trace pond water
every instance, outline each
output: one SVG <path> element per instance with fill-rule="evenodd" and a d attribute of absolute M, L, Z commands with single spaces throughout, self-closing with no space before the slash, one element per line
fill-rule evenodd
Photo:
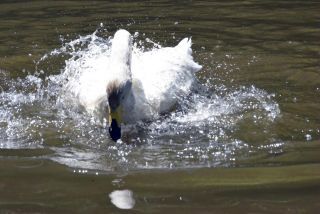
<path fill-rule="evenodd" d="M 121 212 L 122 208 L 134 213 L 163 213 L 316 213 L 319 208 L 320 186 L 320 46 L 319 12 L 320 1 L 232 1 L 183 1 L 176 3 L 169 1 L 137 1 L 121 2 L 85 1 L 1 1 L 0 6 L 0 151 L 0 210 L 5 213 L 36 212 L 52 213 L 61 212 Z M 123 141 L 115 143 L 108 138 L 108 131 L 95 123 L 89 115 L 73 105 L 63 97 L 64 87 L 72 72 L 82 69 L 81 59 L 93 59 L 98 55 L 106 54 L 110 48 L 110 39 L 119 28 L 127 29 L 134 37 L 135 50 L 139 52 L 153 51 L 160 47 L 176 46 L 184 37 L 192 37 L 194 60 L 204 67 L 196 74 L 198 82 L 190 95 L 179 100 L 179 107 L 169 114 L 159 116 L 154 121 L 142 122 L 125 126 Z"/>

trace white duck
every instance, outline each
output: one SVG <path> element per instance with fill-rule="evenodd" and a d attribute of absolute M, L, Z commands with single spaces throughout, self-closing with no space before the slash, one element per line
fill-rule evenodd
<path fill-rule="evenodd" d="M 195 80 L 195 72 L 201 69 L 201 66 L 193 61 L 191 46 L 191 39 L 185 38 L 175 47 L 162 48 L 142 53 L 132 52 L 132 38 L 129 32 L 125 30 L 117 30 L 112 41 L 111 53 L 107 60 L 107 66 L 103 69 L 95 69 L 96 72 L 85 73 L 80 77 L 79 82 L 80 88 L 77 92 L 77 96 L 81 105 L 85 107 L 87 111 L 93 114 L 101 120 L 106 119 L 109 125 L 109 131 L 111 138 L 115 141 L 121 137 L 121 131 L 120 127 L 121 123 L 133 123 L 139 120 L 152 120 L 161 114 L 168 112 L 174 108 L 178 101 L 188 95 Z"/>

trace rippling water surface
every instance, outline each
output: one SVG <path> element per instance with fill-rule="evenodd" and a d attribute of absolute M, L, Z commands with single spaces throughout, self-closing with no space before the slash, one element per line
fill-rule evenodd
<path fill-rule="evenodd" d="M 108 196 L 120 195 L 117 200 L 122 205 L 128 200 L 134 212 L 162 212 L 166 210 L 173 212 L 224 212 L 233 213 L 237 211 L 275 213 L 314 212 L 320 205 L 315 198 L 319 198 L 320 124 L 320 70 L 319 16 L 317 9 L 320 5 L 317 1 L 207 1 L 188 1 L 177 3 L 162 1 L 135 2 L 53 1 L 2 1 L 0 12 L 0 130 L 1 184 L 0 208 L 5 211 L 55 212 L 62 211 L 79 211 L 86 207 L 87 212 L 118 209 Z M 107 130 L 97 125 L 93 119 L 66 97 L 64 87 L 84 65 L 86 61 L 108 53 L 112 35 L 118 28 L 125 28 L 134 35 L 134 52 L 155 51 L 158 47 L 174 46 L 184 37 L 192 37 L 194 59 L 204 67 L 197 74 L 198 82 L 188 97 L 180 98 L 176 110 L 153 121 L 125 125 L 122 142 L 115 143 L 109 140 Z M 111 193 L 118 190 L 126 191 L 125 197 L 121 192 Z"/>

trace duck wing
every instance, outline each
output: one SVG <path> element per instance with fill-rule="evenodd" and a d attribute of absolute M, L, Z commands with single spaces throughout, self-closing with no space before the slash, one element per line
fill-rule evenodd
<path fill-rule="evenodd" d="M 138 54 L 133 54 L 132 67 L 132 75 L 134 83 L 133 88 L 133 93 L 136 98 L 141 101 L 140 104 L 136 102 L 136 105 L 142 105 L 142 101 L 148 103 L 149 109 L 145 112 L 153 112 L 153 114 L 160 114 L 171 110 L 176 104 L 180 100 L 190 93 L 192 86 L 196 79 L 195 72 L 199 71 L 202 67 L 193 60 L 191 45 L 192 45 L 191 39 L 185 38 L 176 46 L 157 49 L 151 51 Z"/>

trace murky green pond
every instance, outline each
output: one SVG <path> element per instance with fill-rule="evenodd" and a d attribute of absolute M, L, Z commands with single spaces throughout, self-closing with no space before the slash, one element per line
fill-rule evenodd
<path fill-rule="evenodd" d="M 319 1 L 231 1 L 145 1 L 114 2 L 100 1 L 1 1 L 0 8 L 0 213 L 120 213 L 125 211 L 119 208 L 128 208 L 130 213 L 316 213 L 320 208 L 320 55 Z M 159 44 L 164 47 L 174 46 L 185 37 L 192 37 L 194 60 L 204 67 L 197 74 L 197 87 L 184 99 L 179 102 L 179 107 L 169 114 L 159 116 L 156 120 L 128 125 L 124 130 L 124 143 L 116 143 L 109 140 L 107 130 L 95 124 L 88 115 L 61 98 L 66 71 L 78 70 L 76 60 L 109 50 L 110 38 L 119 27 L 132 32 L 137 50 L 152 50 Z"/>

